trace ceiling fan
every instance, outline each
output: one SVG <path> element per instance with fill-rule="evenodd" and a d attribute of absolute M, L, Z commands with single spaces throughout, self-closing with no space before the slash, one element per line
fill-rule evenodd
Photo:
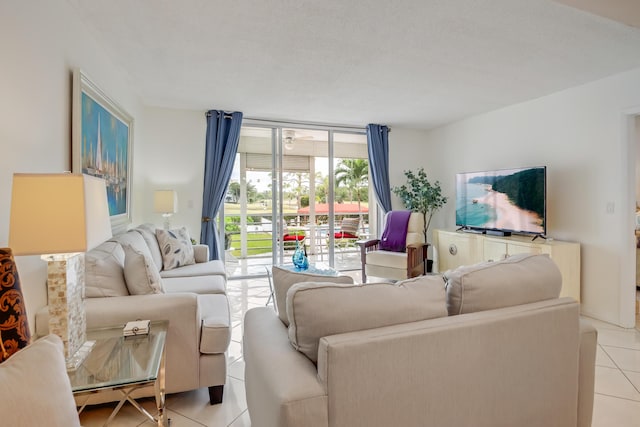
<path fill-rule="evenodd" d="M 282 134 L 283 136 L 284 148 L 289 151 L 293 150 L 296 141 L 306 140 L 313 139 L 313 136 L 296 136 L 295 130 L 291 129 L 284 129 Z"/>

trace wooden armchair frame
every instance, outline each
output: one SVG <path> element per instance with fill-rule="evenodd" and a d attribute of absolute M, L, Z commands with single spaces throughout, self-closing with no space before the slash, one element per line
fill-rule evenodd
<path fill-rule="evenodd" d="M 406 249 L 407 257 L 407 278 L 411 278 L 426 274 L 426 267 L 427 251 L 430 244 L 428 243 L 415 243 L 407 245 Z M 369 239 L 365 240 L 360 240 L 356 241 L 356 245 L 360 247 L 361 259 L 362 283 L 366 283 L 366 272 L 365 268 L 366 264 L 366 256 L 368 252 L 380 250 L 379 245 L 380 239 Z"/>

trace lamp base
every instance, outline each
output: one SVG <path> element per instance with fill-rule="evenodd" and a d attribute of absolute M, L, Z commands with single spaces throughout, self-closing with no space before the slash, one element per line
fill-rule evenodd
<path fill-rule="evenodd" d="M 78 366 L 84 360 L 82 356 L 83 352 L 76 356 L 86 342 L 86 317 L 84 305 L 84 253 L 76 253 L 74 254 L 46 255 L 41 258 L 47 261 L 48 281 L 47 279 L 49 318 L 49 332 L 59 336 L 63 340 L 65 358 L 70 366 Z M 87 354 L 92 349 L 88 348 Z"/>
<path fill-rule="evenodd" d="M 65 359 L 67 371 L 73 371 L 77 370 L 91 352 L 96 343 L 95 341 L 85 341 L 81 346 L 74 354 L 70 356 Z"/>
<path fill-rule="evenodd" d="M 164 224 L 163 222 L 164 230 L 169 230 L 170 228 L 171 218 L 172 214 L 170 213 L 164 213 L 162 215 L 164 219 Z"/>

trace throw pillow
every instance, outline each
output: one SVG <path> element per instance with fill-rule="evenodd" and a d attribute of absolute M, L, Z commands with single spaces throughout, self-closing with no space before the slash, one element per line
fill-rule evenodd
<path fill-rule="evenodd" d="M 186 227 L 172 230 L 156 229 L 156 235 L 162 255 L 164 270 L 169 270 L 186 265 L 195 264 L 194 250 L 192 242 Z"/>
<path fill-rule="evenodd" d="M 443 277 L 431 275 L 407 280 L 393 284 L 375 284 L 351 285 L 324 283 L 300 283 L 293 286 L 287 294 L 287 312 L 290 323 L 288 331 L 290 343 L 305 355 L 316 364 L 319 342 L 322 337 L 337 334 L 430 319 L 447 315 Z"/>
<path fill-rule="evenodd" d="M 163 263 L 162 260 L 162 255 L 160 249 L 159 244 L 156 237 L 156 227 L 152 224 L 146 223 L 138 226 L 134 230 L 140 233 L 148 247 L 152 258 L 158 269 L 158 270 L 162 270 Z"/>
<path fill-rule="evenodd" d="M 54 335 L 48 335 L 19 351 L 0 366 L 0 411 L 2 419 L 2 425 L 11 426 L 43 426 L 66 427 L 81 427 L 72 393 L 70 381 L 67 375 L 61 339 Z"/>
<path fill-rule="evenodd" d="M 147 255 L 135 249 L 129 245 L 123 245 L 125 255 L 124 268 L 124 274 L 127 288 L 131 295 L 139 295 L 160 293 L 164 293 L 161 278 L 157 269 L 151 258 Z"/>
<path fill-rule="evenodd" d="M 353 284 L 353 279 L 349 276 L 344 275 L 336 276 L 330 276 L 300 272 L 293 272 L 284 268 L 272 266 L 272 280 L 275 303 L 279 318 L 288 327 L 289 323 L 286 310 L 286 298 L 288 290 L 295 284 L 303 282 L 327 282 L 334 283 Z"/>
<path fill-rule="evenodd" d="M 449 315 L 454 315 L 494 309 L 535 302 L 559 297 L 562 284 L 562 276 L 554 261 L 547 255 L 518 254 L 497 262 L 486 262 L 469 266 L 463 266 L 445 273 L 447 308 Z"/>
<path fill-rule="evenodd" d="M 126 285 L 124 274 L 124 251 L 122 245 L 114 241 L 106 241 L 85 253 L 85 294 L 86 298 L 103 297 L 124 296 L 129 295 Z"/>

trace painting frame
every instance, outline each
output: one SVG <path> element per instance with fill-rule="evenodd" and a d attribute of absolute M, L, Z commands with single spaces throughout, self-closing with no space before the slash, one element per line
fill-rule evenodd
<path fill-rule="evenodd" d="M 104 178 L 106 182 L 112 232 L 115 235 L 125 231 L 131 222 L 131 207 L 133 156 L 133 134 L 134 118 L 117 103 L 107 95 L 80 69 L 74 69 L 73 74 L 72 115 L 72 172 L 83 173 Z"/>

